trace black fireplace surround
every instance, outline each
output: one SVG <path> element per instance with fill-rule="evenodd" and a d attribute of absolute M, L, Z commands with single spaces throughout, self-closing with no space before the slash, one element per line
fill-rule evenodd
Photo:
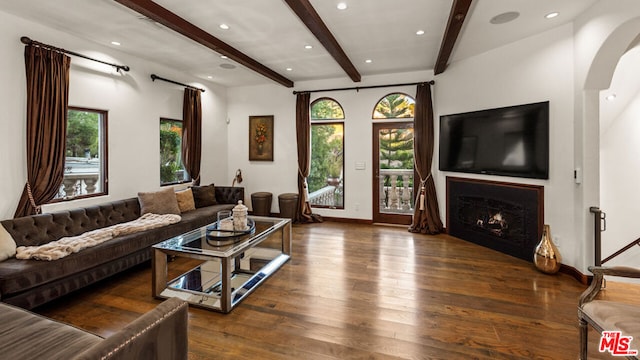
<path fill-rule="evenodd" d="M 452 236 L 490 248 L 532 262 L 535 247 L 540 239 L 544 218 L 544 187 L 540 186 L 451 177 L 447 177 L 447 231 Z"/>

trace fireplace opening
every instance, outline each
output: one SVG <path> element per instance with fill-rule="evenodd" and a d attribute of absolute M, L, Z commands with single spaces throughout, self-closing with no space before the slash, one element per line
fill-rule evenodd
<path fill-rule="evenodd" d="M 543 220 L 543 186 L 538 186 L 447 177 L 447 230 L 450 235 L 497 250 L 510 255 L 531 261 L 535 247 L 540 237 Z"/>

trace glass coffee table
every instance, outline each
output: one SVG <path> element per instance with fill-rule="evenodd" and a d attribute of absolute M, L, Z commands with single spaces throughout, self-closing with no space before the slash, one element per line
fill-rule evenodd
<path fill-rule="evenodd" d="M 234 307 L 291 258 L 291 219 L 249 216 L 249 223 L 255 227 L 245 233 L 227 233 L 215 230 L 215 223 L 191 231 L 159 243 L 153 246 L 153 271 L 152 276 L 153 296 L 159 298 L 179 297 L 193 305 L 226 313 L 230 312 Z M 172 280 L 168 280 L 168 256 L 184 257 L 203 261 L 201 264 Z"/>

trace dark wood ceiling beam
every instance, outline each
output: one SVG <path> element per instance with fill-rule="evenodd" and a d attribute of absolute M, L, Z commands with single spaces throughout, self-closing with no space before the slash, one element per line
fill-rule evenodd
<path fill-rule="evenodd" d="M 314 35 L 354 82 L 361 82 L 361 76 L 342 48 L 308 0 L 284 0 L 300 19 L 309 29 Z"/>
<path fill-rule="evenodd" d="M 218 53 L 226 56 L 230 59 L 274 81 L 287 87 L 293 87 L 293 82 L 236 49 L 172 12 L 150 0 L 114 0 L 117 2 L 141 14 L 190 39 L 197 42 Z"/>
<path fill-rule="evenodd" d="M 472 0 L 454 0 L 451 10 L 439 53 L 436 62 L 434 71 L 435 75 L 439 74 L 445 71 L 450 57 L 466 17 L 472 2 Z"/>

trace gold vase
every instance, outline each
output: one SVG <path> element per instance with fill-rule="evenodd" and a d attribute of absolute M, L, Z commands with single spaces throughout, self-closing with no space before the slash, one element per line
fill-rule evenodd
<path fill-rule="evenodd" d="M 551 239 L 550 226 L 545 224 L 543 230 L 542 238 L 537 246 L 536 246 L 534 254 L 534 263 L 537 269 L 548 274 L 554 274 L 559 271 L 561 263 L 561 256 L 557 248 Z"/>

